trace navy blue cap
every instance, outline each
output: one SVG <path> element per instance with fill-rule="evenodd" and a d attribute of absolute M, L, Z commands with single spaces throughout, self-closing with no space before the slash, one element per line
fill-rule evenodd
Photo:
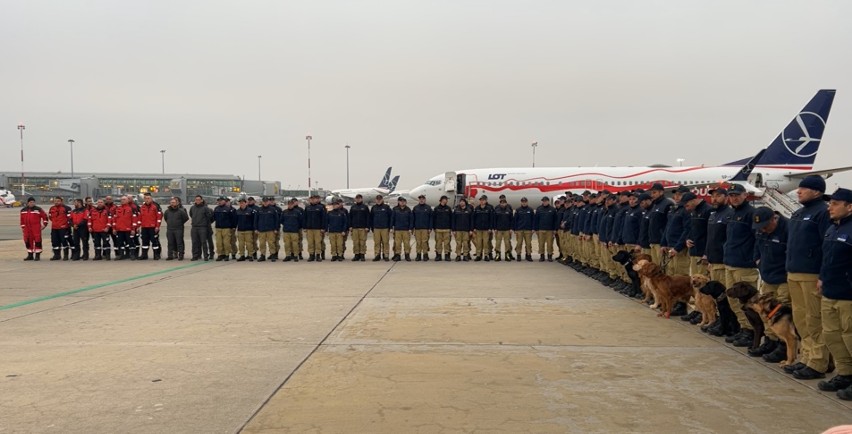
<path fill-rule="evenodd" d="M 642 193 L 640 194 L 639 195 L 639 201 L 650 200 L 652 200 L 650 194 L 646 193 Z"/>
<path fill-rule="evenodd" d="M 541 201 L 550 201 L 549 197 L 545 196 L 543 197 L 542 197 Z"/>
<path fill-rule="evenodd" d="M 843 188 L 838 188 L 831 196 L 831 200 L 839 201 L 843 201 L 848 203 L 852 203 L 852 190 L 847 189 Z"/>
<path fill-rule="evenodd" d="M 684 205 L 693 200 L 697 198 L 697 197 L 694 193 L 690 192 L 686 192 L 681 196 L 680 205 Z"/>
<path fill-rule="evenodd" d="M 818 175 L 811 175 L 802 179 L 799 184 L 798 187 L 806 188 L 824 193 L 825 193 L 826 189 L 826 184 L 824 178 Z"/>
<path fill-rule="evenodd" d="M 761 230 L 767 226 L 772 220 L 776 213 L 771 208 L 763 206 L 756 209 L 753 216 L 753 221 L 752 228 L 755 230 Z"/>
<path fill-rule="evenodd" d="M 687 193 L 691 191 L 688 187 L 684 186 L 680 186 L 674 191 L 681 193 Z"/>
<path fill-rule="evenodd" d="M 654 183 L 651 188 L 652 192 L 654 190 L 661 191 L 665 191 L 665 189 L 661 183 Z"/>
<path fill-rule="evenodd" d="M 740 184 L 734 184 L 730 186 L 730 187 L 727 191 L 728 195 L 735 194 L 745 194 L 746 190 L 744 186 Z"/>
<path fill-rule="evenodd" d="M 709 193 L 714 194 L 718 192 L 718 193 L 723 195 L 727 195 L 727 189 L 723 187 L 719 186 L 720 187 L 713 188 L 709 190 L 708 189 Z"/>

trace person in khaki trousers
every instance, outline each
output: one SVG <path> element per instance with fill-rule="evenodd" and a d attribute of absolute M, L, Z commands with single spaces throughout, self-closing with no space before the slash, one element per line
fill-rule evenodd
<path fill-rule="evenodd" d="M 452 227 L 453 233 L 456 243 L 456 256 L 455 261 L 470 261 L 470 237 L 472 233 L 472 218 L 473 212 L 472 207 L 468 206 L 467 201 L 462 198 L 454 209 L 452 219 Z"/>
<path fill-rule="evenodd" d="M 389 205 L 383 202 L 383 195 L 377 195 L 375 204 L 371 209 L 371 222 L 370 227 L 373 233 L 374 243 L 374 262 L 382 260 L 389 261 L 389 253 L 390 249 L 389 238 L 392 219 L 392 211 Z"/>
<path fill-rule="evenodd" d="M 277 241 L 280 224 L 280 219 L 279 214 L 271 204 L 269 197 L 263 197 L 262 202 L 262 206 L 255 211 L 255 229 L 257 233 L 259 258 L 258 256 L 257 262 L 263 262 L 267 260 L 267 251 L 269 254 L 269 260 L 275 262 L 275 255 L 277 254 L 275 241 Z"/>
<path fill-rule="evenodd" d="M 344 235 L 349 227 L 348 216 L 347 212 L 342 208 L 342 199 L 337 199 L 333 201 L 333 209 L 327 213 L 327 231 L 330 244 L 331 258 L 331 262 L 344 261 L 343 252 Z"/>
<path fill-rule="evenodd" d="M 752 227 L 753 221 L 754 209 L 747 201 L 747 192 L 741 184 L 733 184 L 728 190 L 728 199 L 733 211 L 729 216 L 726 228 L 726 239 L 723 248 L 725 271 L 725 283 L 728 288 L 739 282 L 745 282 L 757 287 L 759 275 L 754 258 L 755 233 Z M 728 297 L 728 301 L 738 320 L 741 330 L 737 335 L 727 338 L 726 341 L 738 347 L 751 347 L 753 340 L 753 331 L 742 309 L 742 305 L 737 298 Z"/>
<path fill-rule="evenodd" d="M 689 261 L 689 269 L 690 275 L 699 274 L 709 277 L 709 271 L 703 258 L 706 252 L 708 221 L 713 209 L 703 198 L 697 196 L 685 204 L 685 209 L 690 215 L 690 228 L 686 245 L 688 249 Z"/>
<path fill-rule="evenodd" d="M 829 381 L 819 382 L 818 389 L 825 391 L 835 391 L 838 399 L 852 401 L 852 281 L 849 270 L 852 270 L 852 190 L 840 188 L 832 194 L 828 210 L 832 225 L 827 229 L 822 248 L 822 261 L 818 291 L 822 294 L 821 315 L 824 341 L 834 358 L 837 369 L 837 375 Z"/>
<path fill-rule="evenodd" d="M 215 224 L 215 231 L 216 249 L 219 254 L 215 261 L 228 261 L 230 256 L 234 253 L 231 249 L 232 243 L 233 228 L 236 226 L 236 210 L 231 206 L 226 197 L 222 196 L 218 198 L 218 205 L 213 211 L 213 220 Z"/>
<path fill-rule="evenodd" d="M 309 252 L 308 262 L 322 262 L 323 243 L 326 228 L 328 224 L 327 219 L 327 214 L 325 206 L 321 204 L 319 195 L 312 195 L 310 201 L 304 211 L 304 223 L 305 233 L 308 243 L 308 254 Z"/>
<path fill-rule="evenodd" d="M 536 210 L 533 221 L 534 229 L 536 232 L 539 246 L 540 262 L 544 262 L 546 254 L 546 260 L 552 262 L 553 258 L 554 231 L 558 228 L 557 213 L 555 208 L 551 206 L 549 197 L 546 196 L 541 199 L 541 204 Z"/>
<path fill-rule="evenodd" d="M 400 261 L 403 253 L 406 261 L 411 261 L 410 253 L 411 249 L 410 239 L 413 231 L 413 225 L 414 221 L 412 209 L 407 206 L 407 200 L 403 197 L 399 197 L 397 206 L 392 209 L 391 220 L 391 230 L 393 231 L 394 247 L 394 252 L 393 261 Z"/>
<path fill-rule="evenodd" d="M 413 218 L 413 224 L 415 240 L 415 252 L 416 254 L 415 261 L 429 261 L 429 241 L 432 228 L 432 208 L 426 203 L 426 195 L 419 195 L 418 200 L 418 204 L 412 208 Z"/>
<path fill-rule="evenodd" d="M 494 227 L 495 249 L 494 261 L 501 261 L 505 255 L 506 261 L 511 261 L 515 259 L 512 253 L 511 234 L 513 227 L 513 211 L 511 206 L 509 206 L 505 198 L 500 198 L 498 206 L 494 207 Z"/>
<path fill-rule="evenodd" d="M 829 366 L 829 352 L 822 337 L 822 298 L 819 293 L 818 286 L 819 275 L 823 260 L 822 248 L 825 235 L 831 224 L 827 205 L 824 200 L 825 182 L 821 176 L 807 176 L 800 181 L 797 191 L 798 202 L 803 206 L 792 214 L 789 223 L 786 269 L 794 321 L 801 339 L 800 361 L 793 365 L 787 366 L 783 369 L 798 379 L 812 379 L 823 378 Z"/>
<path fill-rule="evenodd" d="M 480 261 L 484 259 L 487 262 L 492 259 L 489 241 L 493 234 L 494 212 L 494 208 L 488 203 L 488 199 L 486 195 L 482 195 L 479 199 L 479 205 L 474 208 L 472 220 L 473 228 L 474 244 L 476 248 L 476 254 L 475 261 Z"/>
<path fill-rule="evenodd" d="M 532 245 L 531 245 L 533 230 L 534 210 L 528 206 L 528 199 L 525 197 L 521 197 L 521 206 L 515 210 L 513 218 L 513 229 L 515 233 L 516 241 L 516 247 L 517 261 L 521 261 L 523 256 L 528 262 L 532 262 Z M 525 252 L 525 256 L 521 255 Z"/>
<path fill-rule="evenodd" d="M 247 200 L 244 198 L 239 198 L 239 207 L 236 211 L 236 215 L 237 221 L 236 225 L 238 242 L 238 248 L 236 251 L 239 255 L 237 262 L 247 261 L 253 261 L 256 253 L 255 243 L 254 245 L 255 234 L 254 217 L 255 211 L 247 206 Z"/>
<path fill-rule="evenodd" d="M 370 207 L 363 203 L 363 198 L 361 194 L 357 194 L 355 198 L 355 203 L 349 208 L 349 216 L 350 232 L 352 241 L 354 257 L 351 261 L 365 261 L 366 253 L 366 240 L 370 225 Z"/>
<path fill-rule="evenodd" d="M 297 199 L 290 199 L 287 203 L 286 208 L 280 212 L 280 224 L 282 235 L 285 254 L 283 262 L 298 262 L 300 259 L 299 254 L 301 249 L 300 244 L 301 233 L 304 228 L 304 214 L 301 209 L 297 209 Z"/>
<path fill-rule="evenodd" d="M 755 256 L 761 279 L 759 289 L 760 294 L 773 296 L 783 304 L 789 305 L 789 289 L 786 281 L 787 277 L 785 267 L 787 250 L 788 230 L 788 220 L 767 207 L 763 206 L 755 209 L 752 228 L 756 231 Z M 749 349 L 748 354 L 753 357 L 762 356 L 767 362 L 776 363 L 786 359 L 786 345 L 770 328 L 770 321 L 764 317 L 765 333 L 766 337 L 761 345 L 756 349 Z"/>
<path fill-rule="evenodd" d="M 453 214 L 453 209 L 448 204 L 448 196 L 442 196 L 439 201 L 439 205 L 432 210 L 432 226 L 435 233 L 435 241 L 436 261 L 450 261 L 451 251 L 452 222 Z"/>

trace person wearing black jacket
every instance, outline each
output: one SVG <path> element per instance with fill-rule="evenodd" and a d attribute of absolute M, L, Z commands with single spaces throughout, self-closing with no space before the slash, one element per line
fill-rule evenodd
<path fill-rule="evenodd" d="M 382 260 L 389 261 L 389 256 L 390 246 L 389 239 L 392 217 L 392 211 L 389 205 L 385 204 L 382 195 L 377 195 L 375 205 L 371 208 L 371 212 L 370 228 L 373 233 L 374 245 L 374 250 L 375 256 L 373 260 L 374 262 Z"/>
<path fill-rule="evenodd" d="M 232 229 L 236 227 L 237 220 L 236 215 L 236 210 L 231 206 L 226 197 L 220 196 L 218 199 L 218 205 L 213 211 L 213 221 L 216 227 L 215 232 L 215 243 L 218 254 L 216 261 L 228 261 L 230 256 L 234 253 L 231 249 L 232 236 L 233 234 Z"/>
<path fill-rule="evenodd" d="M 491 252 L 489 248 L 489 240 L 492 234 L 494 221 L 494 207 L 487 203 L 488 197 L 484 195 L 479 198 L 479 205 L 473 209 L 473 225 L 474 243 L 476 250 L 476 254 L 475 261 L 479 261 L 483 260 L 487 261 L 491 261 Z"/>
<path fill-rule="evenodd" d="M 354 257 L 351 261 L 365 261 L 366 249 L 366 241 L 370 226 L 370 210 L 369 206 L 363 203 L 363 198 L 361 194 L 357 194 L 355 198 L 355 203 L 349 208 L 349 217 L 350 231 L 352 240 Z"/>
<path fill-rule="evenodd" d="M 323 259 L 321 254 L 324 249 L 323 244 L 324 235 L 328 224 L 325 206 L 321 204 L 319 195 L 312 195 L 309 203 L 306 207 L 304 213 L 304 224 L 305 234 L 308 244 L 308 262 L 321 262 Z"/>
<path fill-rule="evenodd" d="M 176 259 L 182 261 L 185 255 L 184 236 L 184 228 L 185 224 L 189 219 L 187 212 L 181 203 L 179 197 L 172 197 L 169 202 L 169 206 L 163 211 L 163 219 L 166 223 L 167 229 L 166 229 L 168 252 L 166 260 L 172 260 Z"/>
<path fill-rule="evenodd" d="M 708 221 L 713 209 L 703 198 L 695 197 L 685 205 L 685 209 L 690 215 L 690 221 L 689 234 L 686 243 L 688 251 L 690 266 L 690 275 L 700 274 L 709 277 L 709 271 L 706 265 L 707 261 L 702 259 L 706 253 Z"/>
<path fill-rule="evenodd" d="M 192 261 L 196 261 L 202 258 L 206 261 L 214 254 L 209 241 L 211 225 L 213 220 L 213 213 L 201 196 L 197 195 L 194 199 L 194 205 L 190 207 L 189 214 L 191 222 L 191 228 L 190 232 L 192 244 Z"/>
<path fill-rule="evenodd" d="M 415 261 L 429 261 L 429 240 L 432 227 L 432 208 L 427 204 L 425 195 L 420 195 L 418 198 L 419 203 L 412 209 L 414 221 L 413 225 L 416 245 L 415 246 L 415 252 L 416 254 Z"/>
<path fill-rule="evenodd" d="M 340 261 L 344 261 L 343 252 L 344 235 L 349 228 L 348 215 L 342 205 L 342 199 L 335 199 L 333 202 L 333 209 L 327 213 L 327 230 L 329 237 L 332 262 Z"/>
<path fill-rule="evenodd" d="M 494 209 L 495 250 L 495 261 L 501 261 L 503 254 L 505 254 L 505 259 L 509 261 L 515 260 L 512 253 L 511 236 L 511 232 L 513 228 L 513 211 L 504 197 Z"/>
<path fill-rule="evenodd" d="M 278 237 L 280 221 L 279 214 L 275 207 L 272 203 L 270 197 L 262 197 L 262 206 L 256 209 L 255 214 L 255 229 L 258 235 L 258 249 L 259 253 L 258 262 L 263 262 L 267 260 L 267 251 L 269 254 L 269 259 L 272 263 L 276 260 L 277 252 L 276 241 Z"/>
<path fill-rule="evenodd" d="M 760 281 L 759 294 L 764 295 L 771 295 L 785 305 L 789 305 L 789 295 L 785 265 L 786 261 L 788 231 L 786 218 L 776 213 L 770 208 L 764 206 L 758 208 L 754 211 L 752 228 L 756 231 L 754 255 L 760 275 Z M 781 341 L 770 327 L 771 321 L 764 317 L 765 338 L 759 348 L 749 348 L 748 354 L 753 357 L 758 357 L 774 353 L 776 363 L 786 359 L 786 345 L 783 352 L 776 352 L 781 345 Z"/>
<path fill-rule="evenodd" d="M 456 243 L 456 261 L 468 261 L 471 259 L 470 254 L 470 237 L 473 233 L 472 226 L 472 218 L 473 212 L 472 208 L 467 205 L 466 199 L 462 198 L 454 209 L 452 217 L 452 229 Z"/>
<path fill-rule="evenodd" d="M 451 252 L 451 240 L 453 209 L 448 204 L 448 196 L 442 196 L 439 201 L 439 205 L 432 210 L 432 220 L 431 225 L 435 233 L 436 261 L 449 261 Z"/>
<path fill-rule="evenodd" d="M 661 253 L 669 257 L 669 263 L 666 270 L 668 275 L 689 275 L 689 262 L 688 247 L 685 245 L 689 235 L 690 225 L 690 217 L 688 212 L 685 208 L 685 204 L 695 197 L 693 193 L 683 190 L 676 192 L 675 197 L 674 204 L 669 210 L 666 227 L 661 242 Z M 685 190 L 685 186 L 680 188 Z"/>
<path fill-rule="evenodd" d="M 527 261 L 532 261 L 532 245 L 531 245 L 533 229 L 534 210 L 528 206 L 528 199 L 525 197 L 521 197 L 521 206 L 514 211 L 513 222 L 513 229 L 515 233 L 516 241 L 516 247 L 517 261 L 522 261 L 522 252 L 525 252 Z"/>
<path fill-rule="evenodd" d="M 552 262 L 553 250 L 553 244 L 554 230 L 556 230 L 558 223 L 556 219 L 557 216 L 556 209 L 550 205 L 549 197 L 546 196 L 542 198 L 542 203 L 536 210 L 533 222 L 533 227 L 536 232 L 539 245 L 540 262 L 544 262 L 546 253 L 548 261 Z"/>
<path fill-rule="evenodd" d="M 238 243 L 237 252 L 239 255 L 237 262 L 249 261 L 253 261 L 256 253 L 256 249 L 254 245 L 254 235 L 255 231 L 254 220 L 254 209 L 248 207 L 246 198 L 238 199 L 239 207 L 236 211 L 236 224 Z"/>
<path fill-rule="evenodd" d="M 649 236 L 649 214 L 652 203 L 652 199 L 649 193 L 640 193 L 639 198 L 640 208 L 642 209 L 638 235 L 638 245 L 642 252 L 645 254 L 651 255 L 651 246 Z"/>

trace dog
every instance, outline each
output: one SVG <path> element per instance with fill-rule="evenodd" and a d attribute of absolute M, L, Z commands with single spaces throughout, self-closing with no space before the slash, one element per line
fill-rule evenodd
<path fill-rule="evenodd" d="M 633 296 L 643 292 L 641 286 L 641 280 L 638 273 L 633 269 L 634 261 L 634 254 L 625 250 L 619 250 L 612 258 L 613 261 L 623 266 L 627 274 L 631 281 L 632 288 L 628 295 Z"/>
<path fill-rule="evenodd" d="M 726 287 L 719 281 L 712 280 L 699 289 L 700 293 L 710 297 L 715 304 L 718 311 L 719 329 L 718 336 L 730 336 L 734 334 L 738 331 L 739 327 L 736 317 L 728 301 L 726 293 Z"/>
<path fill-rule="evenodd" d="M 640 271 L 646 264 L 653 264 L 650 259 L 641 258 L 635 261 L 632 267 L 634 271 L 636 271 L 640 279 L 640 288 L 643 295 L 643 303 L 650 304 L 653 299 L 653 304 L 649 305 L 651 309 L 656 309 L 659 305 L 659 298 L 648 276 L 643 275 Z"/>
<path fill-rule="evenodd" d="M 646 278 L 650 286 L 658 299 L 657 301 L 661 309 L 659 316 L 664 316 L 670 318 L 673 307 L 679 300 L 687 304 L 694 291 L 692 287 L 690 277 L 681 275 L 670 276 L 664 273 L 662 269 L 654 263 L 642 260 L 640 265 L 634 265 L 634 269 L 642 276 Z"/>
<path fill-rule="evenodd" d="M 765 328 L 763 320 L 758 312 L 753 305 L 757 300 L 759 296 L 758 290 L 751 284 L 744 282 L 738 282 L 726 290 L 728 296 L 739 300 L 742 304 L 742 309 L 746 317 L 754 332 L 754 337 L 751 349 L 757 349 L 760 345 L 765 333 Z"/>
<path fill-rule="evenodd" d="M 794 364 L 797 353 L 798 334 L 792 319 L 792 309 L 789 305 L 783 304 L 776 299 L 772 294 L 761 295 L 751 306 L 769 325 L 769 328 L 780 338 L 786 343 L 787 358 L 779 363 L 781 367 Z"/>
<path fill-rule="evenodd" d="M 700 292 L 700 289 L 706 285 L 710 281 L 708 277 L 703 275 L 691 275 L 691 281 L 694 291 L 693 295 L 695 299 L 695 308 L 701 313 L 702 317 L 699 326 L 703 327 L 715 322 L 717 317 L 716 310 L 716 303 L 714 298 Z"/>

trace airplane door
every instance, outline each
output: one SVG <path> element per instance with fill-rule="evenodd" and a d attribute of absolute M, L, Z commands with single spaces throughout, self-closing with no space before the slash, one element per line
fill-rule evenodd
<path fill-rule="evenodd" d="M 443 187 L 445 192 L 451 193 L 456 192 L 458 187 L 457 185 L 458 181 L 457 176 L 455 172 L 446 172 L 444 178 Z"/>
<path fill-rule="evenodd" d="M 462 195 L 466 194 L 466 175 L 464 174 L 458 174 L 456 177 L 455 190 L 456 194 L 462 194 Z"/>

